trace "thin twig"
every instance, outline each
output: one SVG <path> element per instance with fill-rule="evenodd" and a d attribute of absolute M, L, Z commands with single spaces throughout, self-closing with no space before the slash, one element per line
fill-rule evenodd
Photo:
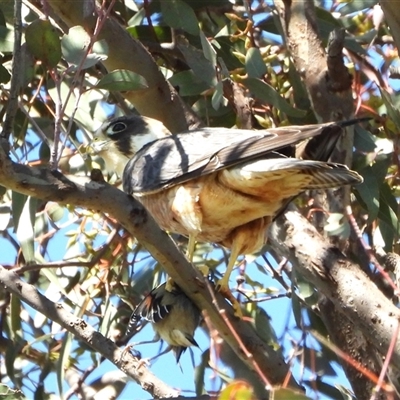
<path fill-rule="evenodd" d="M 154 375 L 143 365 L 141 365 L 140 360 L 127 353 L 122 361 L 121 356 L 121 351 L 111 340 L 106 338 L 98 332 L 84 320 L 77 317 L 65 310 L 62 304 L 55 304 L 39 292 L 35 287 L 24 282 L 13 272 L 8 271 L 0 265 L 0 284 L 16 296 L 36 310 L 51 320 L 57 323 L 69 332 L 106 358 L 138 383 L 153 396 L 157 398 L 162 397 L 175 397 L 178 395 L 177 391 L 168 386 Z M 140 364 L 140 372 L 137 370 Z"/>
<path fill-rule="evenodd" d="M 227 318 L 225 310 L 220 310 L 220 313 L 230 331 L 249 361 L 250 361 L 258 375 L 261 378 L 265 385 L 266 390 L 272 390 L 272 386 L 263 372 L 254 358 L 252 353 L 249 351 L 247 349 L 240 337 L 234 329 L 228 318 Z M 207 288 L 211 296 L 216 307 L 218 307 L 218 303 L 215 296 L 214 292 L 211 287 L 208 281 L 206 281 Z"/>
<path fill-rule="evenodd" d="M 400 290 L 393 281 L 390 276 L 379 263 L 374 254 L 371 247 L 364 240 L 352 213 L 352 210 L 350 206 L 346 206 L 345 210 L 347 217 L 363 248 L 370 261 L 377 269 L 384 278 L 393 289 L 395 295 L 400 296 Z"/>
<path fill-rule="evenodd" d="M 379 380 L 379 377 L 371 371 L 364 367 L 361 363 L 357 361 L 352 358 L 347 354 L 334 345 L 316 331 L 312 330 L 309 332 L 321 343 L 332 351 L 339 357 L 349 364 L 362 374 L 373 382 L 377 384 Z M 385 392 L 389 393 L 393 392 L 393 388 L 385 382 L 382 382 L 382 387 Z"/>
<path fill-rule="evenodd" d="M 377 383 L 375 389 L 375 391 L 371 397 L 370 400 L 376 400 L 376 396 L 380 391 L 383 385 L 386 385 L 384 381 L 384 377 L 385 377 L 391 361 L 392 356 L 400 330 L 400 321 L 397 321 L 397 324 L 394 330 L 390 344 L 386 355 L 384 359 L 385 360 L 382 367 L 378 382 Z M 388 395 L 391 395 L 391 398 L 395 398 L 393 396 L 393 390 L 390 394 L 389 392 Z"/>

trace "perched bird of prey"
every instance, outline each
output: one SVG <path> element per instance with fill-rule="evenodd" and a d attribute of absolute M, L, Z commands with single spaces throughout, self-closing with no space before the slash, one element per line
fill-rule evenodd
<path fill-rule="evenodd" d="M 297 145 L 305 143 L 301 151 L 302 156 L 325 160 L 329 157 L 342 130 L 341 126 L 355 122 L 333 123 L 285 127 L 262 130 L 249 130 L 218 128 L 205 128 L 173 135 L 159 122 L 148 118 L 133 115 L 117 118 L 105 123 L 95 135 L 92 149 L 104 159 L 108 171 L 115 171 L 122 176 L 124 190 L 139 200 L 147 209 L 163 229 L 189 237 L 189 249 L 193 250 L 195 240 L 218 243 L 232 250 L 226 273 L 218 283 L 219 290 L 233 303 L 236 313 L 240 315 L 239 305 L 230 292 L 228 285 L 230 274 L 239 255 L 257 252 L 266 242 L 266 229 L 277 214 L 281 212 L 292 198 L 308 189 L 322 189 L 361 183 L 363 178 L 343 165 L 322 161 L 301 159 L 287 156 L 298 153 Z M 317 144 L 310 138 L 322 138 Z"/>
<path fill-rule="evenodd" d="M 199 347 L 194 338 L 194 333 L 200 322 L 200 313 L 198 309 L 194 304 L 183 292 L 179 287 L 173 284 L 172 291 L 166 291 L 166 282 L 152 290 L 138 305 L 131 316 L 127 331 L 127 335 L 131 332 L 142 318 L 152 323 L 157 336 L 168 343 L 169 347 L 174 352 L 177 362 L 179 362 L 180 357 L 187 347 L 192 346 Z"/>

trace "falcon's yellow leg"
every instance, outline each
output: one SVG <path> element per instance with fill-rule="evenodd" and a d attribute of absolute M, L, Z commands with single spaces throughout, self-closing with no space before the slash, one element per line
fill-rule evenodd
<path fill-rule="evenodd" d="M 195 251 L 196 240 L 194 235 L 189 235 L 188 243 L 186 253 L 186 255 L 190 262 L 194 261 L 193 260 L 194 251 Z M 168 278 L 166 285 L 166 291 L 172 292 L 171 291 L 173 290 L 173 286 L 174 284 L 172 279 Z M 209 270 L 207 266 L 202 266 L 204 267 L 199 267 L 200 270 L 204 276 L 208 276 L 208 274 Z"/>
<path fill-rule="evenodd" d="M 188 258 L 191 263 L 193 260 L 194 251 L 195 251 L 196 240 L 194 235 L 189 235 L 189 237 L 186 255 Z M 198 267 L 201 272 L 203 275 L 203 276 L 207 277 L 209 272 L 209 268 L 208 267 L 204 265 L 205 266 Z"/>
<path fill-rule="evenodd" d="M 237 259 L 240 253 L 237 246 L 233 244 L 229 261 L 226 271 L 222 278 L 218 281 L 216 286 L 218 291 L 227 299 L 231 302 L 234 312 L 235 316 L 241 319 L 244 317 L 242 313 L 240 304 L 236 298 L 233 295 L 229 288 L 229 278 L 235 265 Z"/>
<path fill-rule="evenodd" d="M 195 236 L 191 235 L 189 235 L 188 243 L 187 248 L 186 255 L 190 262 L 192 262 L 195 249 L 196 241 Z"/>

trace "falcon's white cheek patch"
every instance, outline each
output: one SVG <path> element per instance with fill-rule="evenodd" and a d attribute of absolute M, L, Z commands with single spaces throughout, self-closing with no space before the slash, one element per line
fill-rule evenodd
<path fill-rule="evenodd" d="M 99 152 L 99 156 L 103 159 L 106 165 L 106 168 L 109 173 L 116 172 L 121 178 L 126 165 L 129 160 L 130 159 L 126 157 L 121 153 L 115 150 L 114 146 L 111 145 L 107 147 L 106 151 Z"/>
<path fill-rule="evenodd" d="M 159 139 L 164 136 L 164 135 L 160 137 L 160 136 L 150 131 L 147 132 L 142 134 L 138 134 L 132 135 L 131 140 L 131 144 L 134 155 L 136 153 L 142 148 L 146 145 L 154 141 Z"/>

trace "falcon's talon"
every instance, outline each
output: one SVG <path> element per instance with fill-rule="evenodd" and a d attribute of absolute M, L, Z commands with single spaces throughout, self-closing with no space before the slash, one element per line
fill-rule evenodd
<path fill-rule="evenodd" d="M 234 315 L 238 318 L 243 320 L 243 316 L 240 302 L 236 299 L 227 285 L 223 282 L 221 282 L 225 279 L 223 278 L 217 282 L 216 286 L 216 290 L 223 295 L 226 299 L 230 301 L 234 310 Z"/>
<path fill-rule="evenodd" d="M 144 366 L 145 367 L 150 367 L 151 363 L 151 359 L 149 358 L 143 358 L 138 361 L 136 366 L 135 368 L 136 372 L 141 368 Z"/>
<path fill-rule="evenodd" d="M 123 361 L 124 358 L 127 353 L 130 353 L 134 346 L 131 344 L 127 344 L 129 345 L 126 345 L 124 349 L 121 352 L 120 356 L 118 360 L 119 363 Z"/>
<path fill-rule="evenodd" d="M 209 272 L 210 268 L 208 266 L 204 265 L 203 266 L 199 266 L 198 268 L 204 277 L 207 278 L 209 276 Z"/>

